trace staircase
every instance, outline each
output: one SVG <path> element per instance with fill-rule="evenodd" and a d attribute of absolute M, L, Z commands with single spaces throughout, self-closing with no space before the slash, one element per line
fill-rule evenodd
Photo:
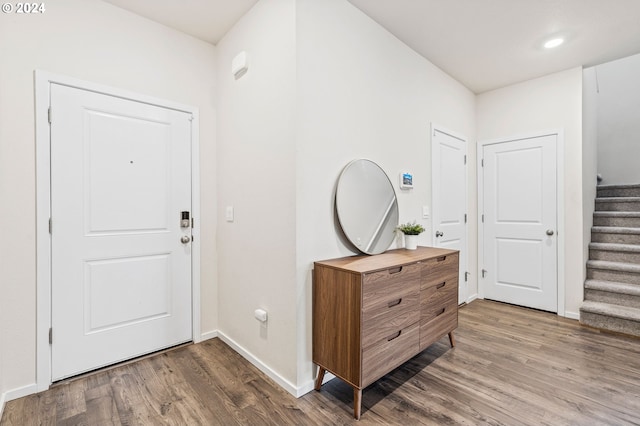
<path fill-rule="evenodd" d="M 584 301 L 580 311 L 580 322 L 589 326 L 616 332 L 640 336 L 640 185 L 606 185 L 598 187 L 595 203 L 594 222 L 592 230 L 592 241 L 589 247 L 590 256 L 587 265 L 587 276 L 584 289 Z"/>

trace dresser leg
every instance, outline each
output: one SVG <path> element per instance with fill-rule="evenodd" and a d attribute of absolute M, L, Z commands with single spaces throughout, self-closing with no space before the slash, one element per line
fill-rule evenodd
<path fill-rule="evenodd" d="M 361 414 L 362 391 L 362 389 L 354 387 L 354 418 L 359 421 Z"/>
<path fill-rule="evenodd" d="M 318 374 L 315 383 L 315 390 L 319 391 L 321 388 L 324 377 L 326 371 L 323 367 L 319 367 Z"/>
<path fill-rule="evenodd" d="M 451 346 L 451 347 L 455 347 L 455 341 L 453 333 L 453 331 L 452 331 L 448 333 L 449 338 Z"/>

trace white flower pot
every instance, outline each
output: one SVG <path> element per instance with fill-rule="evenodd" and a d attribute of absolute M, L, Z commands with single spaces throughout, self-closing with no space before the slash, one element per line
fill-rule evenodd
<path fill-rule="evenodd" d="M 413 250 L 417 249 L 418 237 L 418 235 L 404 235 L 405 247 L 405 248 L 409 250 Z"/>

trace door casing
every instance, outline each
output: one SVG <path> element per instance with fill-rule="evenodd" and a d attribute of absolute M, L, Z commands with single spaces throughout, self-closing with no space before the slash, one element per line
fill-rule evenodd
<path fill-rule="evenodd" d="M 200 304 L 200 227 L 199 142 L 199 113 L 198 108 L 90 82 L 62 75 L 36 70 L 35 75 L 36 172 L 36 299 L 36 383 L 37 391 L 47 390 L 51 384 L 51 347 L 49 343 L 49 330 L 51 326 L 51 235 L 49 231 L 51 213 L 50 144 L 49 109 L 51 83 L 58 84 L 155 105 L 192 114 L 191 141 L 192 216 L 195 220 L 192 232 L 194 239 L 192 243 L 192 335 L 194 343 L 201 341 Z"/>
<path fill-rule="evenodd" d="M 512 141 L 555 135 L 557 139 L 556 154 L 557 176 L 557 214 L 556 218 L 557 222 L 557 286 L 558 298 L 557 315 L 566 317 L 565 310 L 565 239 L 564 186 L 564 139 L 563 130 L 559 129 L 495 139 L 478 142 L 477 169 L 478 213 L 478 294 L 479 298 L 484 298 L 484 281 L 482 277 L 482 271 L 484 267 L 484 237 L 483 222 L 484 202 L 482 154 L 486 145 L 505 143 Z"/>

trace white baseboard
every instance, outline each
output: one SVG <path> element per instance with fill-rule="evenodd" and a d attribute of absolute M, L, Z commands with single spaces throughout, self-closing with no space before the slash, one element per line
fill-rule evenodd
<path fill-rule="evenodd" d="M 4 396 L 6 402 L 29 395 L 34 394 L 38 392 L 37 385 L 38 384 L 35 383 L 19 388 L 5 392 Z"/>
<path fill-rule="evenodd" d="M 310 380 L 312 381 L 308 381 L 304 384 L 298 387 L 298 394 L 297 396 L 298 398 L 314 390 L 315 386 L 315 380 Z M 332 374 L 328 372 L 326 372 L 324 377 L 323 380 L 323 384 L 324 384 L 333 379 L 337 377 Z"/>
<path fill-rule="evenodd" d="M 0 420 L 2 416 L 6 402 L 23 397 L 29 395 L 34 394 L 38 392 L 37 386 L 38 385 L 34 383 L 23 387 L 7 391 L 1 394 L 0 395 Z"/>
<path fill-rule="evenodd" d="M 565 313 L 564 317 L 571 319 L 578 320 L 580 319 L 580 314 L 575 312 L 565 311 Z"/>
<path fill-rule="evenodd" d="M 219 335 L 218 331 L 216 330 L 212 331 L 210 331 L 208 332 L 202 333 L 198 342 L 194 342 L 194 343 L 198 343 L 203 341 L 218 337 Z"/>
<path fill-rule="evenodd" d="M 479 298 L 477 293 L 470 296 L 466 299 L 466 304 L 468 304 L 475 300 Z"/>
<path fill-rule="evenodd" d="M 5 404 L 5 395 L 4 393 L 0 393 L 0 421 L 1 421 Z"/>
<path fill-rule="evenodd" d="M 217 333 L 219 338 L 252 364 L 283 388 L 288 392 L 297 398 L 303 394 L 299 394 L 299 389 L 293 384 L 273 370 L 254 355 L 223 333 L 219 331 Z"/>

